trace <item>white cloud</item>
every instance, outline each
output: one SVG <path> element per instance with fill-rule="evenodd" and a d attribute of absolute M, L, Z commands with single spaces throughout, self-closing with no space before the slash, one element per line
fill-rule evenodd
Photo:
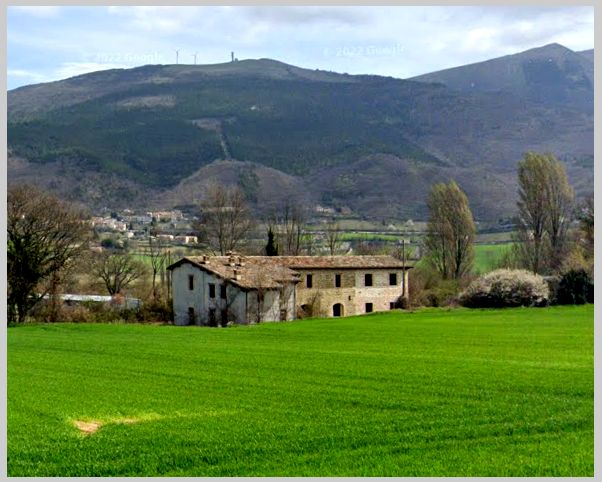
<path fill-rule="evenodd" d="M 266 57 L 309 68 L 318 68 L 342 72 L 388 75 L 407 77 L 518 52 L 556 41 L 574 50 L 593 48 L 593 8 L 489 7 L 329 7 L 325 6 L 257 7 L 196 6 L 192 7 L 154 6 L 84 7 L 74 8 L 63 6 L 59 16 L 57 8 L 39 12 L 36 7 L 26 7 L 30 17 L 9 15 L 8 41 L 9 67 L 44 74 L 54 78 L 76 75 L 93 70 L 175 62 L 175 49 L 180 49 L 179 62 L 192 64 L 194 51 L 199 64 L 226 62 L 232 50 L 239 59 Z M 9 86 L 21 85 L 26 76 L 9 75 Z M 33 15 L 58 15 L 56 21 L 40 22 Z"/>
<path fill-rule="evenodd" d="M 47 80 L 46 76 L 37 72 L 21 69 L 8 69 L 6 74 L 10 77 L 15 77 L 20 78 L 33 83 L 43 82 Z"/>

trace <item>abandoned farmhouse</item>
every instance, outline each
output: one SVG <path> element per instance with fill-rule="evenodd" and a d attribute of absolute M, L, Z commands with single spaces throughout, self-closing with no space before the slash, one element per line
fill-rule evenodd
<path fill-rule="evenodd" d="M 269 321 L 283 321 L 312 316 L 321 317 L 339 317 L 394 309 L 408 293 L 408 270 L 412 267 L 391 256 L 244 256 L 233 255 L 229 256 L 213 256 L 185 257 L 170 266 L 175 324 L 180 325 L 224 325 L 229 322 L 242 324 Z"/>

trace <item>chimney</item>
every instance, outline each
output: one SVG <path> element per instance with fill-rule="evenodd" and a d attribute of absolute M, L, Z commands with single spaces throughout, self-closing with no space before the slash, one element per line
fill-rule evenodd
<path fill-rule="evenodd" d="M 238 266 L 243 267 L 245 265 L 244 258 L 245 257 L 239 256 L 238 259 Z"/>
<path fill-rule="evenodd" d="M 233 270 L 233 279 L 239 281 L 241 280 L 241 275 L 237 269 Z"/>

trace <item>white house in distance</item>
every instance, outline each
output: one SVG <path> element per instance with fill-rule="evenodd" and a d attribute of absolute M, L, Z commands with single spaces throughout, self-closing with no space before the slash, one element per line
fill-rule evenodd
<path fill-rule="evenodd" d="M 232 322 L 244 324 L 268 321 L 281 321 L 310 316 L 325 317 L 346 316 L 394 309 L 408 293 L 408 271 L 412 267 L 390 256 L 245 256 L 232 255 L 228 256 L 204 256 L 183 258 L 168 268 L 171 272 L 174 315 L 176 325 L 187 325 L 191 324 L 215 326 Z"/>

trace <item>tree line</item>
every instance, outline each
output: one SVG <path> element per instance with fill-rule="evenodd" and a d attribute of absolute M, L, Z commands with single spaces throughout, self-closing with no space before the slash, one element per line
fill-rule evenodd
<path fill-rule="evenodd" d="M 30 186 L 18 186 L 9 188 L 7 225 L 8 317 L 10 323 L 20 323 L 38 302 L 45 298 L 56 299 L 59 286 L 66 284 L 71 273 L 84 263 L 87 272 L 99 280 L 109 294 L 117 295 L 148 274 L 152 280 L 151 299 L 168 302 L 170 293 L 164 275 L 168 260 L 168 250 L 152 235 L 149 242 L 150 263 L 145 264 L 117 248 L 90 255 L 91 229 L 83 212 L 45 192 Z M 529 152 L 517 165 L 518 193 L 516 227 L 512 251 L 503 261 L 504 266 L 525 268 L 537 274 L 560 275 L 570 272 L 583 272 L 593 280 L 594 214 L 593 195 L 578 205 L 562 164 L 552 155 Z M 428 294 L 435 289 L 453 294 L 470 279 L 474 263 L 476 229 L 468 198 L 454 180 L 433 185 L 427 199 L 429 217 L 424 242 L 424 267 L 414 270 L 410 289 Z M 259 223 L 253 216 L 241 187 L 216 184 L 208 187 L 199 207 L 199 215 L 193 226 L 205 246 L 215 254 L 225 255 L 229 252 L 249 250 L 248 239 Z M 253 247 L 254 254 L 285 255 L 314 254 L 313 243 L 307 228 L 308 210 L 301 204 L 286 200 L 283 205 L 270 209 L 264 219 L 266 245 Z M 326 224 L 324 243 L 328 254 L 340 254 L 341 234 L 338 224 L 333 221 Z M 571 233 L 570 226 L 576 220 L 579 227 Z M 358 249 L 356 254 L 369 254 Z"/>
<path fill-rule="evenodd" d="M 516 230 L 512 238 L 512 249 L 500 262 L 500 267 L 525 269 L 535 274 L 561 277 L 580 276 L 588 282 L 593 283 L 594 212 L 593 195 L 589 196 L 580 204 L 576 206 L 574 191 L 570 185 L 563 164 L 550 153 L 527 152 L 517 166 L 518 197 L 515 221 Z M 414 289 L 440 291 L 443 297 L 453 295 L 471 279 L 475 254 L 474 245 L 476 230 L 467 196 L 455 182 L 433 184 L 427 201 L 429 216 L 427 231 L 424 242 L 426 266 L 430 267 L 431 273 L 425 273 L 428 269 L 417 270 L 419 283 L 414 283 Z M 575 220 L 579 226 L 572 233 L 570 227 Z M 434 300 L 435 305 L 442 300 Z"/>

